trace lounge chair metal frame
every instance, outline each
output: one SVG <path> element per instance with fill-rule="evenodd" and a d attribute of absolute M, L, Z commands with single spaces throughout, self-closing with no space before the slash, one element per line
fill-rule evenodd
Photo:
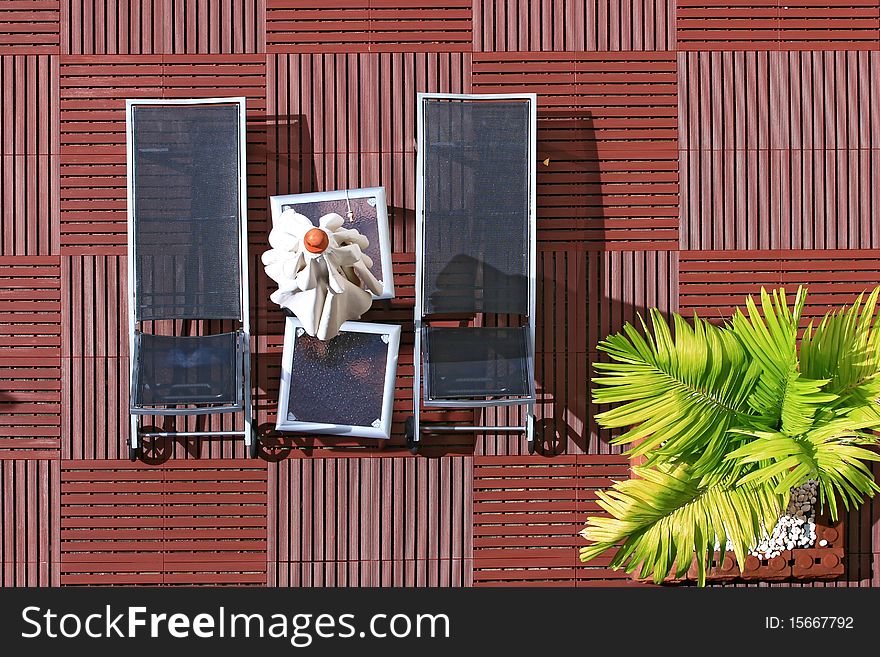
<path fill-rule="evenodd" d="M 414 353 L 413 416 L 407 419 L 405 431 L 407 445 L 413 454 L 417 453 L 422 432 L 478 432 L 485 431 L 525 433 L 530 453 L 535 450 L 535 423 L 534 408 L 536 400 L 534 374 L 536 293 L 536 227 L 537 97 L 535 93 L 485 94 L 418 93 L 417 101 L 416 216 L 416 247 L 415 259 L 416 267 L 414 325 L 415 330 Z M 525 424 L 515 426 L 496 426 L 423 423 L 420 418 L 423 401 L 422 342 L 425 327 L 424 281 L 425 163 L 425 145 L 426 137 L 425 120 L 426 100 L 496 101 L 518 100 L 529 103 L 529 178 L 528 259 L 528 373 L 531 392 L 530 396 L 505 399 L 468 399 L 424 400 L 425 407 L 450 408 L 485 408 L 517 405 L 526 407 Z M 423 397 L 427 397 L 427 382 Z"/>
<path fill-rule="evenodd" d="M 247 210 L 246 99 L 242 97 L 223 98 L 173 99 L 130 99 L 126 101 L 127 174 L 127 214 L 129 339 L 130 383 L 131 387 L 129 453 L 131 460 L 136 460 L 140 454 L 142 437 L 181 437 L 224 436 L 243 437 L 250 457 L 256 457 L 259 441 L 253 426 L 250 363 L 250 334 L 249 311 Z M 137 330 L 137 299 L 135 226 L 133 112 L 135 106 L 151 106 L 221 105 L 238 105 L 239 127 L 239 178 L 238 182 L 239 208 L 239 275 L 240 313 L 233 321 L 238 321 L 235 367 L 240 368 L 236 374 L 241 383 L 241 390 L 237 392 L 237 403 L 199 407 L 178 408 L 135 406 L 135 385 L 138 378 L 138 346 L 140 334 Z M 139 415 L 179 416 L 242 412 L 244 417 L 244 429 L 239 431 L 194 431 L 172 432 L 161 431 L 145 432 L 139 429 Z"/>

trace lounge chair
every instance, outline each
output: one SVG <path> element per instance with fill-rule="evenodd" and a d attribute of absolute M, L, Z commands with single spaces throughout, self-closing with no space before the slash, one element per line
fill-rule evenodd
<path fill-rule="evenodd" d="M 141 451 L 141 438 L 215 436 L 242 437 L 254 457 L 259 445 L 251 422 L 245 135 L 245 98 L 198 99 L 198 100 L 127 100 L 129 333 L 131 382 L 129 456 L 135 461 Z M 243 429 L 233 431 L 146 432 L 139 428 L 139 417 L 243 413 Z M 206 333 L 204 326 L 220 327 L 218 332 Z M 167 327 L 172 324 L 183 328 L 176 333 Z M 193 331 L 200 321 L 203 330 Z"/>
<path fill-rule="evenodd" d="M 535 232 L 536 96 L 532 94 L 488 95 L 422 94 L 418 94 L 417 123 L 416 261 L 414 376 L 414 413 L 406 425 L 407 444 L 415 454 L 423 432 L 520 432 L 526 435 L 530 452 L 534 450 Z M 522 425 L 488 426 L 425 423 L 421 419 L 421 407 L 480 408 L 517 405 L 524 409 Z"/>

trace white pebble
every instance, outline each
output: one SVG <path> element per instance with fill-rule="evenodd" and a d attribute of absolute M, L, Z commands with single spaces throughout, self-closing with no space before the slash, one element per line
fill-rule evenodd
<path fill-rule="evenodd" d="M 781 555 L 782 551 L 789 550 L 799 547 L 810 547 L 815 544 L 816 538 L 814 516 L 815 511 L 814 506 L 818 489 L 818 481 L 810 480 L 801 486 L 791 490 L 785 512 L 779 519 L 770 532 L 765 529 L 763 537 L 748 552 L 762 560 L 768 560 Z M 732 546 L 728 543 L 728 550 L 732 550 Z"/>

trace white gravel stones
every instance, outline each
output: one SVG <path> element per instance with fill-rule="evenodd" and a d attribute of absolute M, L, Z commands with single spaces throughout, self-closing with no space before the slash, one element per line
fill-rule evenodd
<path fill-rule="evenodd" d="M 780 555 L 783 551 L 798 548 L 812 547 L 816 541 L 815 506 L 818 495 L 818 481 L 812 480 L 792 490 L 786 512 L 779 520 L 771 533 L 763 538 L 749 553 L 763 559 L 771 559 Z M 827 546 L 827 542 L 824 539 L 818 542 L 821 547 Z M 721 548 L 716 542 L 716 550 Z M 728 551 L 733 549 L 728 545 Z"/>

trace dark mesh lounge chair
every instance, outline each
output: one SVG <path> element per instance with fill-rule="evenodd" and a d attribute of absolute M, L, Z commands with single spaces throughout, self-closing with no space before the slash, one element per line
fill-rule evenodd
<path fill-rule="evenodd" d="M 534 94 L 502 95 L 419 94 L 417 115 L 416 271 L 414 416 L 407 421 L 406 434 L 410 449 L 417 451 L 421 433 L 433 431 L 525 432 L 531 451 L 534 447 L 535 214 L 536 98 Z M 420 407 L 480 408 L 517 405 L 526 408 L 522 426 L 431 425 L 420 420 Z M 438 319 L 459 319 L 459 326 L 438 325 Z"/>
<path fill-rule="evenodd" d="M 127 100 L 128 186 L 128 268 L 131 394 L 130 399 L 130 457 L 136 460 L 143 436 L 233 435 L 243 437 L 253 456 L 258 448 L 251 421 L 246 215 L 245 99 L 239 98 L 200 100 Z M 243 431 L 145 432 L 139 429 L 140 415 L 176 416 L 244 412 Z M 205 335 L 169 335 L 156 332 L 156 320 L 221 320 L 231 331 Z"/>

